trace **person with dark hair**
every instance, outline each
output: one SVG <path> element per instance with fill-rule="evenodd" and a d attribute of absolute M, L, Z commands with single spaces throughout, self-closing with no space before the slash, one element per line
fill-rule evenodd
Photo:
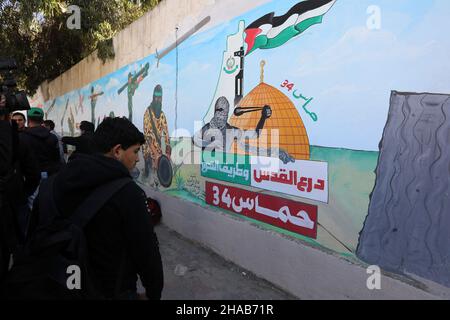
<path fill-rule="evenodd" d="M 59 170 L 61 165 L 58 141 L 57 137 L 44 127 L 43 124 L 44 113 L 42 109 L 38 108 L 32 108 L 27 112 L 28 118 L 28 128 L 21 133 L 21 136 L 30 147 L 38 162 L 40 172 L 44 178 L 53 175 Z"/>
<path fill-rule="evenodd" d="M 38 167 L 41 177 L 41 181 L 58 172 L 61 166 L 58 142 L 57 137 L 49 132 L 43 125 L 44 111 L 39 108 L 32 108 L 27 111 L 28 121 L 28 128 L 20 133 L 20 138 L 30 148 L 31 152 L 35 157 L 37 161 Z M 28 199 L 30 208 L 32 207 L 38 192 L 38 188 Z"/>
<path fill-rule="evenodd" d="M 14 112 L 11 117 L 12 120 L 17 123 L 18 129 L 18 131 L 22 131 L 26 129 L 26 119 L 24 114 L 20 112 Z"/>
<path fill-rule="evenodd" d="M 146 142 L 144 136 L 127 118 L 111 118 L 107 117 L 101 123 L 94 135 L 94 141 L 97 152 L 105 153 L 111 151 L 112 148 L 118 146 L 117 142 L 120 141 L 120 144 L 123 150 L 128 149 L 133 145 L 142 145 Z"/>
<path fill-rule="evenodd" d="M 5 100 L 3 96 L 0 97 L 0 285 L 2 284 L 3 278 L 7 269 L 10 256 L 18 243 L 23 243 L 26 235 L 30 210 L 28 206 L 27 199 L 34 192 L 38 185 L 40 180 L 40 174 L 35 157 L 28 146 L 19 135 L 17 123 L 10 120 L 9 114 L 5 111 Z"/>
<path fill-rule="evenodd" d="M 88 121 L 82 121 L 80 124 L 81 135 L 77 137 L 69 137 L 67 136 L 62 138 L 62 142 L 68 145 L 72 145 L 76 147 L 76 150 L 71 154 L 73 155 L 79 153 L 87 154 L 91 154 L 95 151 L 94 149 L 93 142 L 94 128 L 95 130 L 94 124 Z M 69 159 L 70 160 L 72 159 L 72 155 Z"/>
<path fill-rule="evenodd" d="M 12 202 L 15 214 L 16 231 L 18 240 L 21 244 L 25 240 L 31 209 L 30 203 L 28 203 L 28 199 L 34 194 L 41 180 L 41 173 L 39 169 L 37 160 L 30 147 L 19 133 L 17 126 L 14 122 L 13 125 L 13 162 L 14 174 L 12 178 L 9 182 L 9 188 L 10 192 L 8 196 Z"/>
<path fill-rule="evenodd" d="M 43 126 L 49 130 L 50 131 L 54 131 L 55 127 L 55 125 L 54 121 L 50 120 L 44 120 L 43 122 Z"/>
<path fill-rule="evenodd" d="M 61 163 L 64 164 L 66 163 L 65 158 L 65 154 L 67 151 L 67 150 L 64 144 L 63 144 L 61 136 L 54 130 L 55 128 L 55 123 L 51 120 L 46 120 L 43 122 L 43 126 L 49 130 L 50 132 L 51 133 L 57 137 L 58 141 L 58 146 L 59 150 L 60 158 Z"/>
<path fill-rule="evenodd" d="M 148 299 L 160 299 L 163 286 L 163 270 L 157 237 L 153 229 L 152 218 L 148 210 L 144 191 L 131 179 L 130 172 L 139 160 L 138 152 L 145 141 L 143 134 L 126 118 L 106 118 L 98 127 L 93 137 L 98 152 L 93 154 L 76 154 L 70 162 L 62 169 L 53 182 L 54 202 L 61 215 L 65 217 L 71 217 L 77 209 L 95 190 L 120 179 L 129 178 L 129 182 L 119 191 L 112 194 L 95 216 L 87 222 L 84 232 L 86 239 L 90 276 L 97 291 L 106 299 L 137 299 L 137 274 L 141 278 Z M 32 229 L 36 229 L 39 220 L 38 207 L 33 213 Z"/>

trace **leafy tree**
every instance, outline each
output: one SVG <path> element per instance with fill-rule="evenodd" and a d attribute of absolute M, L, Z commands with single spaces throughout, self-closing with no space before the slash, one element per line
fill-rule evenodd
<path fill-rule="evenodd" d="M 19 87 L 25 90 L 32 95 L 44 80 L 51 80 L 57 77 L 97 49 L 98 49 L 98 56 L 104 61 L 115 56 L 112 45 L 112 37 L 121 30 L 158 4 L 161 0 L 49 0 L 0 0 L 0 57 L 12 57 L 16 59 L 19 69 L 16 73 Z M 68 10 L 69 5 L 77 5 L 81 10 L 81 29 L 68 29 L 66 23 L 71 14 Z"/>

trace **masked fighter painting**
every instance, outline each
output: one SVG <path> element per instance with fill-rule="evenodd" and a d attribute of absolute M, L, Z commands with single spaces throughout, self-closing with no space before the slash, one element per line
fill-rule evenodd
<path fill-rule="evenodd" d="M 221 97 L 216 101 L 214 115 L 210 122 L 206 124 L 203 128 L 194 135 L 193 139 L 193 143 L 199 147 L 213 149 L 219 151 L 231 152 L 233 142 L 236 142 L 242 150 L 246 150 L 250 154 L 258 155 L 263 153 L 269 157 L 275 155 L 284 163 L 294 162 L 295 160 L 289 153 L 282 149 L 277 147 L 271 147 L 265 148 L 252 146 L 245 139 L 254 139 L 259 137 L 264 127 L 266 120 L 272 116 L 272 110 L 270 106 L 246 108 L 237 107 L 234 112 L 237 117 L 249 112 L 261 112 L 261 116 L 259 122 L 254 130 L 244 130 L 233 126 L 228 123 L 228 118 L 230 105 L 226 97 Z"/>
<path fill-rule="evenodd" d="M 153 100 L 147 109 L 144 115 L 144 133 L 146 140 L 143 150 L 145 164 L 144 173 L 144 178 L 149 177 L 151 169 L 153 176 L 156 172 L 160 183 L 165 187 L 170 186 L 172 178 L 170 159 L 171 155 L 170 139 L 169 134 L 166 116 L 162 110 L 162 99 L 163 93 L 161 85 L 157 85 L 154 89 Z"/>

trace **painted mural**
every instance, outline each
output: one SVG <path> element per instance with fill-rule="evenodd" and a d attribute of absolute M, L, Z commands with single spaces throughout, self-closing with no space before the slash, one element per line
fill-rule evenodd
<path fill-rule="evenodd" d="M 448 92 L 450 85 L 450 64 L 446 53 L 450 51 L 450 38 L 434 30 L 449 30 L 450 24 L 444 13 L 450 11 L 450 3 L 446 0 L 417 1 L 363 0 L 270 0 L 229 20 L 215 21 L 208 16 L 199 23 L 199 27 L 185 32 L 175 44 L 169 44 L 162 52 L 146 57 L 84 87 L 45 103 L 45 115 L 59 125 L 57 129 L 62 135 L 78 135 L 78 123 L 85 119 L 98 125 L 107 116 L 126 116 L 145 134 L 146 142 L 143 148 L 139 183 L 170 195 L 220 210 L 268 229 L 300 239 L 312 245 L 329 249 L 351 259 L 356 259 L 359 236 L 367 217 L 376 180 L 382 173 L 376 172 L 380 154 L 380 142 L 387 122 L 392 91 L 417 92 Z M 377 24 L 369 23 L 373 7 L 382 13 Z"/>

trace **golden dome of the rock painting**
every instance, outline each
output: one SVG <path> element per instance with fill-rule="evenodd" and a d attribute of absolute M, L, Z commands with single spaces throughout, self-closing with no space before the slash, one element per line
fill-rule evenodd
<path fill-rule="evenodd" d="M 289 98 L 280 91 L 273 87 L 263 82 L 263 76 L 262 74 L 260 84 L 241 100 L 238 107 L 258 107 L 262 108 L 266 105 L 270 106 L 272 110 L 272 116 L 265 121 L 264 130 L 260 136 L 260 141 L 267 141 L 268 146 L 272 146 L 271 137 L 271 130 L 277 129 L 279 133 L 279 147 L 286 151 L 293 157 L 298 160 L 310 160 L 310 148 L 308 136 L 303 122 L 296 108 Z M 231 125 L 244 130 L 254 130 L 261 118 L 261 111 L 259 112 L 250 112 L 237 116 L 233 114 L 229 122 Z M 232 150 L 240 154 L 245 153 L 234 145 Z M 248 142 L 253 146 L 257 147 L 257 139 L 253 139 Z"/>

